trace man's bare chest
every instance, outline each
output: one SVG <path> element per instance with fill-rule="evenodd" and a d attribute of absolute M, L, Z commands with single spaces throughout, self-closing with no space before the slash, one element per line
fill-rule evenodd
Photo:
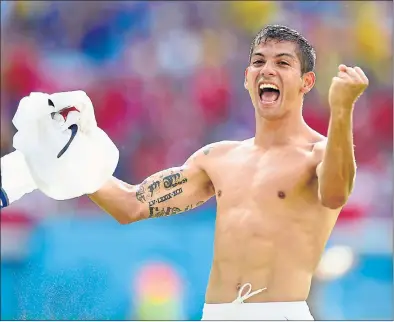
<path fill-rule="evenodd" d="M 260 155 L 256 154 L 235 155 L 221 160 L 215 168 L 215 172 L 211 176 L 214 187 L 217 200 L 225 203 L 230 206 L 238 205 L 244 203 L 251 203 L 257 207 L 261 205 L 265 207 L 298 202 L 302 203 L 307 202 L 314 202 L 317 198 L 317 191 L 316 168 L 317 164 L 310 154 L 302 151 L 276 151 Z"/>

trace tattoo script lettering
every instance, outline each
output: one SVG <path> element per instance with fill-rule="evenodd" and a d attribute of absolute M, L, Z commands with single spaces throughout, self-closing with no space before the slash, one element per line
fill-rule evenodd
<path fill-rule="evenodd" d="M 188 180 L 182 175 L 183 169 L 179 169 L 178 171 L 171 170 L 168 174 L 162 173 L 145 180 L 139 185 L 136 194 L 136 199 L 142 203 L 149 202 L 150 206 L 155 204 L 163 202 L 172 198 L 179 194 L 183 191 L 180 185 L 185 184 Z M 177 189 L 160 197 L 161 198 L 154 199 L 161 191 L 161 186 L 168 190 L 178 187 Z"/>
<path fill-rule="evenodd" d="M 149 201 L 149 206 L 152 206 L 158 203 L 161 203 L 170 199 L 182 193 L 183 191 L 183 189 L 181 188 L 179 188 L 174 191 L 163 196 L 158 198 L 159 199 Z"/>
<path fill-rule="evenodd" d="M 205 202 L 203 201 L 199 201 L 195 206 L 195 207 L 193 205 L 189 205 L 187 206 L 183 209 L 176 207 L 165 207 L 161 208 L 157 207 L 149 207 L 149 218 L 155 218 L 173 215 L 179 213 L 188 211 L 192 209 L 201 205 Z"/>
<path fill-rule="evenodd" d="M 145 194 L 145 190 L 143 185 L 140 185 L 138 188 L 137 193 L 136 191 L 136 196 L 137 200 L 141 202 L 142 203 L 146 202 Z"/>
<path fill-rule="evenodd" d="M 170 189 L 179 185 L 183 184 L 187 182 L 187 179 L 183 177 L 181 172 L 176 172 L 178 173 L 171 174 L 163 178 L 164 188 L 169 189 Z"/>
<path fill-rule="evenodd" d="M 148 191 L 150 192 L 151 196 L 152 197 L 154 193 L 159 192 L 160 188 L 160 182 L 158 181 L 154 181 L 149 185 L 148 186 Z"/>

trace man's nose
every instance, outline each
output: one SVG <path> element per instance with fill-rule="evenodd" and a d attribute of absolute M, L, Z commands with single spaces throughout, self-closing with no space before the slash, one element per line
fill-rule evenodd
<path fill-rule="evenodd" d="M 272 65 L 272 64 L 267 62 L 263 67 L 262 67 L 260 72 L 261 76 L 266 77 L 274 76 L 276 74 L 276 70 L 275 69 Z"/>

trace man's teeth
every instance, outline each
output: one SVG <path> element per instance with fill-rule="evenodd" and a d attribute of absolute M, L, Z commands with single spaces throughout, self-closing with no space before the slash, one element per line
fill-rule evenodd
<path fill-rule="evenodd" d="M 259 88 L 262 89 L 270 88 L 272 89 L 279 90 L 279 89 L 276 85 L 272 84 L 261 84 Z"/>

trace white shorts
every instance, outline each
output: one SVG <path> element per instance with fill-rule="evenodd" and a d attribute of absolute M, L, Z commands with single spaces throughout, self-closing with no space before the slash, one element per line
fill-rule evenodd
<path fill-rule="evenodd" d="M 314 320 L 305 301 L 299 302 L 279 302 L 257 303 L 234 303 L 212 304 L 205 304 L 204 307 L 202 320 L 261 320 L 279 320 L 283 321 L 288 320 L 293 320 L 312 321 Z"/>
<path fill-rule="evenodd" d="M 314 319 L 310 312 L 308 305 L 305 301 L 293 302 L 275 302 L 253 303 L 244 303 L 243 301 L 265 290 L 263 289 L 251 292 L 252 287 L 251 284 L 247 283 L 240 289 L 238 298 L 231 303 L 209 304 L 204 304 L 202 320 L 279 320 L 283 321 L 288 320 L 302 320 L 313 321 Z M 243 296 L 242 294 L 245 287 L 249 287 L 249 289 Z"/>

